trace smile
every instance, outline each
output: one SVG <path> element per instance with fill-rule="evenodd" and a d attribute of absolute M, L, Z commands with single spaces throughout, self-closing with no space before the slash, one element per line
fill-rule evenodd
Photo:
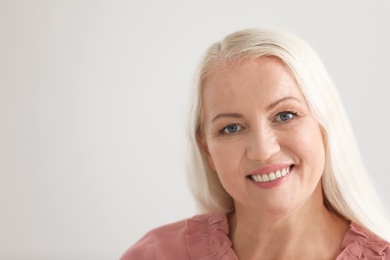
<path fill-rule="evenodd" d="M 287 175 L 290 171 L 291 166 L 288 166 L 288 167 L 277 170 L 276 171 L 262 174 L 254 175 L 249 176 L 256 182 L 271 182 L 281 178 Z"/>

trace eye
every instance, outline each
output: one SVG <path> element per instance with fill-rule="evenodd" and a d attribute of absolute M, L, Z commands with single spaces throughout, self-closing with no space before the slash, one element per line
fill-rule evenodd
<path fill-rule="evenodd" d="M 236 124 L 228 124 L 226 127 L 222 128 L 221 133 L 224 134 L 233 134 L 238 132 L 243 128 L 240 125 Z"/>
<path fill-rule="evenodd" d="M 292 111 L 286 111 L 279 113 L 276 117 L 276 121 L 280 122 L 284 122 L 292 119 L 297 115 L 297 113 Z"/>

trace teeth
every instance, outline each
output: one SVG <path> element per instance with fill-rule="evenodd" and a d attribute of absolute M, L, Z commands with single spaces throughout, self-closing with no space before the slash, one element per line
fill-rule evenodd
<path fill-rule="evenodd" d="M 283 169 L 275 171 L 276 172 L 271 172 L 267 174 L 257 175 L 251 175 L 251 177 L 254 181 L 259 182 L 268 182 L 276 180 L 287 175 L 288 172 L 289 174 L 290 168 L 291 167 L 288 167 Z"/>

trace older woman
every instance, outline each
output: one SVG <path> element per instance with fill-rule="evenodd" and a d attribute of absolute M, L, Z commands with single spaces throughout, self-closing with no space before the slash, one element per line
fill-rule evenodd
<path fill-rule="evenodd" d="M 364 169 L 346 116 L 336 91 L 319 58 L 305 43 L 293 36 L 282 32 L 271 30 L 249 29 L 228 35 L 224 40 L 211 46 L 205 55 L 198 74 L 192 118 L 192 133 L 193 154 L 190 168 L 191 176 L 190 183 L 197 201 L 205 214 L 155 229 L 149 233 L 125 253 L 122 259 L 344 259 L 390 259 L 390 224 Z"/>

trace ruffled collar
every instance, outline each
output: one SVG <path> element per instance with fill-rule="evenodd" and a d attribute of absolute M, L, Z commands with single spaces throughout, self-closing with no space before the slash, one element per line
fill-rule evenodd
<path fill-rule="evenodd" d="M 203 260 L 239 260 L 232 248 L 232 243 L 228 235 L 229 231 L 228 219 L 225 214 L 212 213 L 208 214 L 195 216 L 187 221 L 187 249 L 192 259 Z M 362 228 L 355 223 L 351 223 L 350 228 L 344 237 L 342 244 L 343 250 L 336 260 L 364 259 L 375 260 L 381 260 L 390 259 L 390 247 L 389 243 Z"/>
<path fill-rule="evenodd" d="M 187 226 L 188 230 L 187 237 L 187 247 L 189 254 L 190 252 L 191 259 L 208 260 L 229 260 L 238 259 L 232 248 L 232 242 L 228 236 L 229 232 L 227 217 L 223 214 L 211 213 L 211 214 L 195 216 L 187 221 Z"/>
<path fill-rule="evenodd" d="M 350 223 L 350 228 L 344 237 L 342 244 L 343 251 L 337 258 L 336 260 L 364 259 L 375 260 L 381 260 L 390 259 L 390 247 L 389 243 L 380 238 L 374 234 L 364 229 L 355 223 Z"/>

